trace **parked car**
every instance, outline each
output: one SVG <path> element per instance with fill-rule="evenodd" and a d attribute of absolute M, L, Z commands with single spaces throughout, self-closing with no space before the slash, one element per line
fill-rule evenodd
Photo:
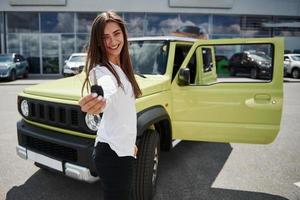
<path fill-rule="evenodd" d="M 69 59 L 65 61 L 65 64 L 63 68 L 63 75 L 66 76 L 70 76 L 75 75 L 79 73 L 83 70 L 85 63 L 87 54 L 85 53 L 73 53 L 69 58 Z"/>
<path fill-rule="evenodd" d="M 293 78 L 300 78 L 300 54 L 285 54 L 284 57 L 284 68 L 286 68 L 286 76 L 291 76 Z"/>
<path fill-rule="evenodd" d="M 215 51 L 218 47 L 226 45 L 233 49 L 246 45 L 269 44 L 273 52 L 272 59 L 276 68 L 282 67 L 283 47 L 283 38 L 260 38 L 209 40 L 197 40 L 190 38 L 165 36 L 161 37 L 156 37 L 129 38 L 128 46 L 137 81 L 142 91 L 142 96 L 136 99 L 137 123 L 137 133 L 136 144 L 139 150 L 135 163 L 132 178 L 132 200 L 151 200 L 155 193 L 158 177 L 167 174 L 159 173 L 161 151 L 170 151 L 179 140 L 184 140 L 214 142 L 234 142 L 264 144 L 272 142 L 276 138 L 280 127 L 283 99 L 283 79 L 279 70 L 275 70 L 271 75 L 271 84 L 266 81 L 241 81 L 233 84 L 217 80 Z M 21 158 L 34 161 L 38 167 L 54 170 L 61 174 L 80 180 L 91 182 L 96 181 L 98 177 L 92 157 L 97 130 L 101 121 L 101 115 L 92 115 L 81 110 L 78 101 L 82 95 L 88 94 L 89 88 L 82 89 L 82 84 L 87 75 L 83 72 L 75 76 L 31 86 L 18 95 L 18 110 L 22 117 L 17 124 L 18 143 L 16 152 Z M 39 181 L 50 177 L 38 177 Z M 186 162 L 178 158 L 177 162 Z M 205 151 L 198 154 L 204 155 Z"/>
<path fill-rule="evenodd" d="M 272 73 L 272 61 L 267 55 L 257 52 L 244 51 L 244 52 L 237 53 L 232 56 L 229 61 L 229 68 L 231 76 L 235 76 L 238 74 L 244 74 L 248 75 L 252 78 L 254 79 L 263 77 L 270 78 Z"/>
<path fill-rule="evenodd" d="M 12 54 L 0 54 L 0 79 L 7 79 L 11 81 L 14 81 L 17 77 L 22 76 L 23 78 L 27 78 L 28 76 L 29 69 L 29 65 L 27 61 L 22 55 L 14 53 L 10 53 Z"/>

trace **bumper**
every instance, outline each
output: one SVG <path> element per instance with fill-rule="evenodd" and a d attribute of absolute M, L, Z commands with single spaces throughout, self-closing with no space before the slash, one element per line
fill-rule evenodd
<path fill-rule="evenodd" d="M 79 73 L 79 69 L 77 68 L 64 68 L 63 70 L 63 74 L 74 75 L 78 74 Z"/>
<path fill-rule="evenodd" d="M 17 123 L 18 139 L 19 145 L 16 146 L 17 155 L 26 160 L 31 160 L 38 163 L 62 173 L 72 178 L 88 182 L 93 182 L 99 179 L 97 178 L 95 167 L 92 160 L 92 155 L 94 140 L 77 137 L 43 129 L 31 125 L 22 120 Z"/>

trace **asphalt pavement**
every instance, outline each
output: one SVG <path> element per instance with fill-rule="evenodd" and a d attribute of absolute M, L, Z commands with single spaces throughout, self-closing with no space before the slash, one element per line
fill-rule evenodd
<path fill-rule="evenodd" d="M 281 129 L 277 138 L 272 144 L 264 145 L 199 142 L 182 141 L 173 150 L 161 154 L 159 170 L 159 176 L 156 194 L 153 200 L 257 200 L 300 200 L 300 187 L 296 185 L 300 180 L 300 158 L 299 154 L 300 132 L 300 80 L 285 80 L 284 87 L 284 102 Z M 0 135 L 0 199 L 15 200 L 89 200 L 100 199 L 102 190 L 99 182 L 91 184 L 74 180 L 56 173 L 45 171 L 34 166 L 32 162 L 23 160 L 16 155 L 15 148 L 17 144 L 16 121 L 21 118 L 17 111 L 16 100 L 17 94 L 30 85 L 51 80 L 55 78 L 32 78 L 25 80 L 19 80 L 9 83 L 4 81 L 0 81 L 0 120 L 1 124 Z"/>

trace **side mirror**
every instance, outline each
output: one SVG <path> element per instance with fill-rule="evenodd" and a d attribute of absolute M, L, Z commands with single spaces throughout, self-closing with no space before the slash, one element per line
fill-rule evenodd
<path fill-rule="evenodd" d="M 178 81 L 178 85 L 183 86 L 189 85 L 190 83 L 190 72 L 189 68 L 182 68 L 179 70 Z"/>

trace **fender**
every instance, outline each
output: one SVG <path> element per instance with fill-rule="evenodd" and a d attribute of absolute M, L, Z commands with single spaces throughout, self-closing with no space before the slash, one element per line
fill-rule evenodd
<path fill-rule="evenodd" d="M 142 136 L 144 131 L 152 124 L 153 124 L 162 120 L 168 120 L 169 122 L 171 121 L 169 116 L 165 109 L 161 106 L 153 106 L 141 111 L 137 114 L 137 137 L 138 137 Z M 170 130 L 172 130 L 171 128 Z M 171 127 L 171 124 L 170 125 Z"/>
<path fill-rule="evenodd" d="M 147 128 L 154 124 L 155 129 L 159 132 L 160 136 L 160 140 L 161 150 L 165 151 L 169 151 L 172 147 L 172 126 L 170 118 L 166 110 L 161 106 L 153 106 L 141 111 L 137 114 L 137 137 L 136 144 L 138 145 L 144 133 Z"/>

